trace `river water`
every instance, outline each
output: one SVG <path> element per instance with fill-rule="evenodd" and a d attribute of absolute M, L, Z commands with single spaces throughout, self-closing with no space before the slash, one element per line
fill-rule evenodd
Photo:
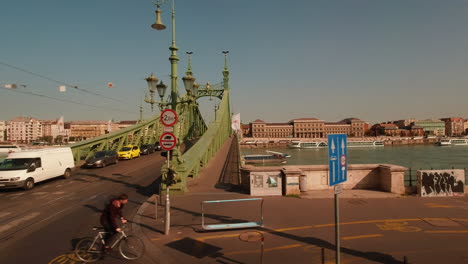
<path fill-rule="evenodd" d="M 400 146 L 370 147 L 356 148 L 348 148 L 348 164 L 392 164 L 407 167 L 413 170 L 426 169 L 452 169 L 450 168 L 461 169 L 468 168 L 468 146 L 450 146 L 442 147 L 434 145 L 402 145 Z M 249 148 L 241 148 L 241 154 L 264 154 L 266 150 L 276 151 L 290 154 L 292 157 L 287 159 L 287 165 L 324 165 L 328 164 L 328 148 L 314 149 L 267 148 L 261 148 L 257 149 Z"/>

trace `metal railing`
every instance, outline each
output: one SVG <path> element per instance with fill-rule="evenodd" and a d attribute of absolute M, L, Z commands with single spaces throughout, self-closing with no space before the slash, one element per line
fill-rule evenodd
<path fill-rule="evenodd" d="M 250 198 L 246 199 L 238 199 L 224 200 L 202 201 L 201 204 L 202 226 L 203 230 L 220 230 L 231 229 L 246 228 L 263 227 L 263 202 L 264 202 L 263 198 Z M 207 204 L 222 203 L 241 202 L 245 202 L 248 201 L 261 201 L 260 206 L 260 222 L 249 222 L 229 223 L 213 224 L 205 225 L 205 214 L 204 205 Z"/>
<path fill-rule="evenodd" d="M 198 177 L 200 169 L 207 164 L 210 159 L 214 156 L 224 143 L 230 136 L 232 132 L 229 102 L 229 91 L 226 90 L 220 103 L 219 109 L 217 111 L 216 119 L 208 125 L 206 131 L 192 147 L 182 155 L 181 162 L 176 169 L 176 184 L 170 186 L 170 189 L 178 191 L 185 192 L 187 188 L 187 179 L 189 176 L 194 178 Z M 167 170 L 165 167 L 163 171 Z"/>

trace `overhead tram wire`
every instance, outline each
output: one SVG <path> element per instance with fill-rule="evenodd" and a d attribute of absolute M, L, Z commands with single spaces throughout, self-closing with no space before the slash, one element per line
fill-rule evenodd
<path fill-rule="evenodd" d="M 98 96 L 100 96 L 108 99 L 111 100 L 119 102 L 124 102 L 124 101 L 110 97 L 97 93 L 81 88 L 77 87 L 79 86 L 69 84 L 64 82 L 53 79 L 46 76 L 41 75 L 27 70 L 11 65 L 0 61 L 0 64 L 17 70 L 30 74 L 43 79 L 70 87 L 84 92 Z"/>
<path fill-rule="evenodd" d="M 27 91 L 22 91 L 0 87 L 1 89 L 10 91 L 23 94 L 32 95 L 45 98 L 52 99 L 57 101 L 66 102 L 79 105 L 86 106 L 87 106 L 100 109 L 116 111 L 128 113 L 133 114 L 137 114 L 136 112 L 121 110 L 122 109 L 111 108 L 93 105 L 72 101 L 71 100 L 61 99 L 45 95 Z"/>

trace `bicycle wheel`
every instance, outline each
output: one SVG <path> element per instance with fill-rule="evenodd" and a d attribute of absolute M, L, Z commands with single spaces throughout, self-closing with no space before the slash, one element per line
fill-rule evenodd
<path fill-rule="evenodd" d="M 122 239 L 119 244 L 119 251 L 123 258 L 127 259 L 128 260 L 134 260 L 139 258 L 143 255 L 145 250 L 145 246 L 143 242 L 140 238 L 133 236 L 129 236 L 127 237 Z"/>
<path fill-rule="evenodd" d="M 82 261 L 87 262 L 92 262 L 96 261 L 100 258 L 102 253 L 101 248 L 102 250 L 102 244 L 100 240 L 98 239 L 95 243 L 93 238 L 85 238 L 80 240 L 77 244 L 75 248 L 75 253 L 78 258 Z"/>

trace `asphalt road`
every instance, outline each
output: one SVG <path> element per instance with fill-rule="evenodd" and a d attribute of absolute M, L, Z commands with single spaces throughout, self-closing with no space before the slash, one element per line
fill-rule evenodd
<path fill-rule="evenodd" d="M 29 191 L 17 190 L 0 190 L 0 264 L 25 264 L 42 263 L 53 264 L 80 263 L 78 260 L 74 261 L 71 253 L 75 244 L 80 238 L 94 236 L 96 232 L 90 229 L 95 225 L 99 226 L 99 216 L 106 202 L 113 196 L 126 192 L 130 197 L 129 202 L 124 209 L 124 214 L 128 219 L 132 219 L 137 209 L 150 196 L 155 193 L 157 180 L 164 159 L 158 152 L 129 161 L 121 161 L 117 164 L 98 169 L 79 169 L 70 179 L 53 179 L 42 183 L 38 183 L 34 189 Z M 128 263 L 111 253 L 101 263 Z M 153 263 L 147 256 L 140 260 L 132 263 Z"/>

